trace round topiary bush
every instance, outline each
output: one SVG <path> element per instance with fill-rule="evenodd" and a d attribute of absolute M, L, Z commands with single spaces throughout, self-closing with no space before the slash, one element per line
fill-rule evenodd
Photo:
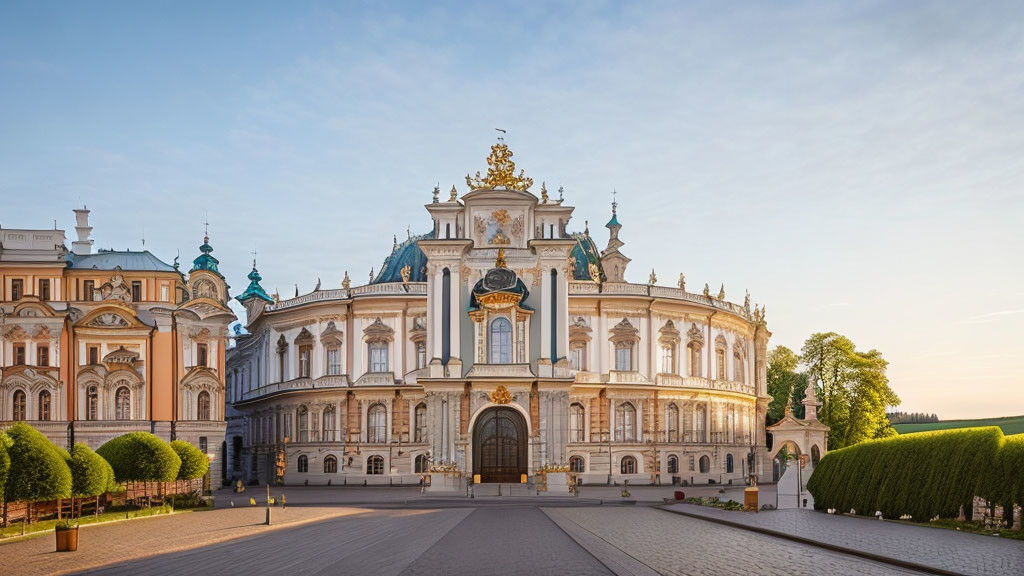
<path fill-rule="evenodd" d="M 173 482 L 176 478 L 182 462 L 173 449 L 159 437 L 145 432 L 134 432 L 111 439 L 95 451 L 111 465 L 117 482 Z"/>
<path fill-rule="evenodd" d="M 209 460 L 207 456 L 196 447 L 190 443 L 182 440 L 175 440 L 170 443 L 171 448 L 175 451 L 182 462 L 177 475 L 177 480 L 191 480 L 201 478 L 207 474 L 209 470 Z"/>
<path fill-rule="evenodd" d="M 7 452 L 10 459 L 10 468 L 4 488 L 4 500 L 8 502 L 35 502 L 71 497 L 72 480 L 70 470 L 60 450 L 42 434 L 27 424 L 19 423 L 6 430 L 10 443 Z"/>
<path fill-rule="evenodd" d="M 77 498 L 85 498 L 99 495 L 105 493 L 111 482 L 112 471 L 108 463 L 99 455 L 83 443 L 77 443 L 73 446 L 68 463 L 72 477 L 72 497 Z"/>

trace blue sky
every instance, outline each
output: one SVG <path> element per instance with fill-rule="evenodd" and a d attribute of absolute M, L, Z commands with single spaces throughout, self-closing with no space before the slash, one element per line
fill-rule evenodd
<path fill-rule="evenodd" d="M 862 348 L 882 349 L 904 410 L 937 412 L 946 418 L 1024 414 L 1022 330 L 1024 315 L 1024 97 L 1024 8 L 1015 3 L 663 3 L 467 4 L 217 3 L 99 3 L 5 2 L 0 11 L 0 225 L 73 229 L 72 206 L 90 205 L 98 247 L 148 248 L 167 261 L 195 257 L 208 213 L 212 244 L 236 293 L 244 288 L 254 246 L 267 290 L 309 292 L 320 276 L 325 286 L 337 286 L 345 269 L 360 284 L 390 250 L 392 236 L 429 229 L 425 210 L 433 186 L 465 188 L 463 175 L 482 168 L 496 127 L 505 128 L 518 165 L 553 191 L 563 184 L 579 230 L 588 219 L 599 246 L 605 243 L 611 189 L 618 189 L 630 280 L 644 282 L 653 266 L 666 285 L 685 272 L 691 289 L 725 283 L 728 298 L 740 301 L 745 288 L 766 307 L 774 343 L 796 348 L 813 331 L 832 330 L 849 335 Z"/>

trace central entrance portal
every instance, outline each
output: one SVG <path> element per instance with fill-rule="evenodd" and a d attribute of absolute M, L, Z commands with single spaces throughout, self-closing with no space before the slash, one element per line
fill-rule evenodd
<path fill-rule="evenodd" d="M 473 432 L 473 474 L 480 474 L 482 483 L 520 483 L 521 475 L 527 473 L 527 439 L 526 424 L 521 414 L 514 409 L 505 407 L 496 407 L 485 410 L 476 421 Z"/>

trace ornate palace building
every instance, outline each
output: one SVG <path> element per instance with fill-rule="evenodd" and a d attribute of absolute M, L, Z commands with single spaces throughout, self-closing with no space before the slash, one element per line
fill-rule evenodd
<path fill-rule="evenodd" d="M 68 251 L 63 230 L 0 229 L 0 428 L 17 421 L 27 421 L 62 447 L 82 440 L 94 448 L 114 436 L 134 431 L 154 432 L 164 438 L 187 440 L 213 456 L 211 476 L 220 480 L 224 438 L 224 369 L 227 326 L 236 318 L 227 306 L 228 288 L 207 238 L 187 275 L 156 257 L 148 251 L 93 250 L 88 209 L 75 210 L 78 238 Z"/>
<path fill-rule="evenodd" d="M 766 347 L 770 336 L 762 310 L 726 301 L 723 291 L 688 292 L 682 274 L 676 287 L 658 286 L 653 272 L 646 284 L 625 281 L 628 263 L 613 202 L 607 247 L 600 251 L 588 231 L 569 232 L 574 209 L 540 185 L 540 198 L 530 192 L 534 181 L 515 169 L 511 151 L 501 142 L 492 147 L 486 174 L 467 177 L 468 192 L 460 196 L 455 186 L 444 200 L 436 187 L 426 210 L 433 224 L 428 232 L 398 243 L 366 285 L 351 286 L 347 272 L 339 289 L 321 289 L 287 300 L 266 294 L 254 262 L 247 289 L 238 298 L 247 311 L 247 325 L 228 352 L 228 477 L 248 482 L 281 480 L 290 484 L 416 484 L 426 472 L 433 478 L 480 475 L 481 482 L 519 482 L 545 470 L 567 468 L 584 483 L 741 483 L 749 474 L 772 475 L 765 467 Z"/>

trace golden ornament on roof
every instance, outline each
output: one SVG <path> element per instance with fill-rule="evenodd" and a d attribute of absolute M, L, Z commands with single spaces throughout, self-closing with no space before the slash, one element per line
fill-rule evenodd
<path fill-rule="evenodd" d="M 495 268 L 506 268 L 507 266 L 506 260 L 504 256 L 504 250 L 499 247 L 497 257 L 495 263 Z"/>
<path fill-rule="evenodd" d="M 478 170 L 474 176 L 466 175 L 467 185 L 473 190 L 493 188 L 502 188 L 514 190 L 525 191 L 533 185 L 533 178 L 525 177 L 523 169 L 516 175 L 515 170 L 516 166 L 512 159 L 513 153 L 504 142 L 500 141 L 491 147 L 491 153 L 487 159 L 488 168 L 486 176 L 482 176 Z"/>
<path fill-rule="evenodd" d="M 512 401 L 512 397 L 508 389 L 503 385 L 499 385 L 494 392 L 490 394 L 490 399 L 493 404 L 508 404 Z"/>

